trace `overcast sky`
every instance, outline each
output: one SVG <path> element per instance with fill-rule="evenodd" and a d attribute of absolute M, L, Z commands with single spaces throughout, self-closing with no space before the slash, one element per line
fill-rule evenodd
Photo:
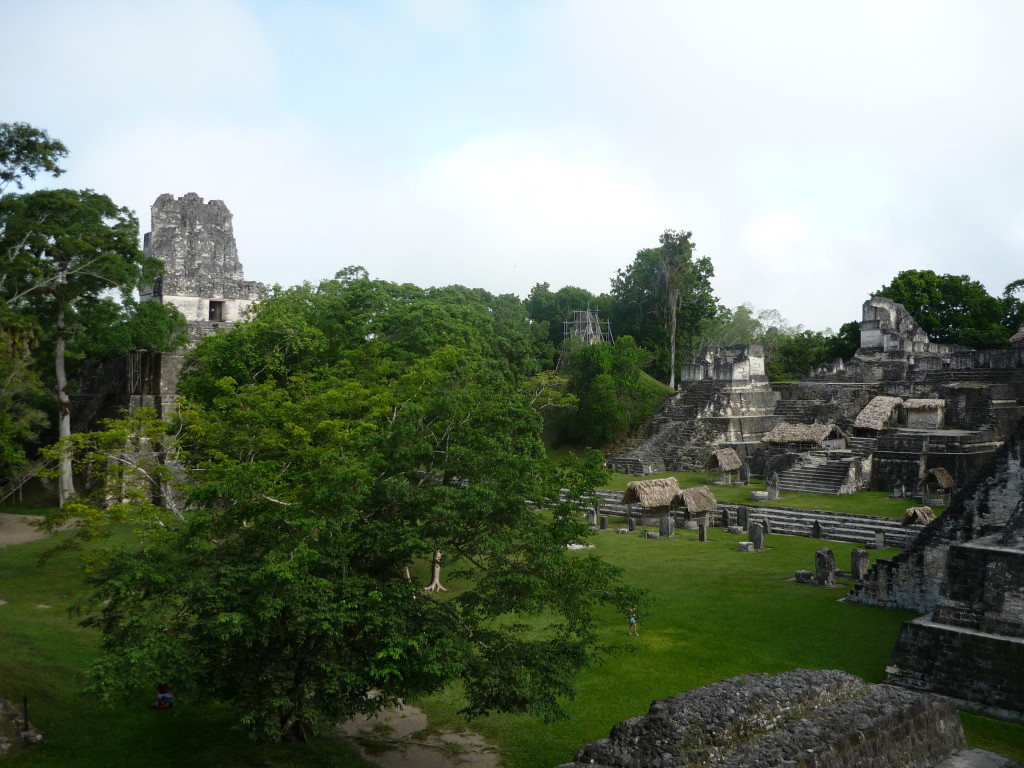
<path fill-rule="evenodd" d="M 0 0 L 5 54 L 0 121 L 28 121 L 68 144 L 67 173 L 51 185 L 94 189 L 137 211 L 143 233 L 150 228 L 150 206 L 162 192 L 223 200 L 234 215 L 235 233 L 247 279 L 288 285 L 327 278 L 347 265 L 363 265 L 374 277 L 426 286 L 456 283 L 524 297 L 537 282 L 607 292 L 612 277 L 666 229 L 691 230 L 700 254 L 712 258 L 716 295 L 730 308 L 747 301 L 817 331 L 859 318 L 862 301 L 905 268 L 971 275 L 996 295 L 1024 273 L 1024 1 L 900 2 L 724 2 L 560 0 L 174 0 Z"/>

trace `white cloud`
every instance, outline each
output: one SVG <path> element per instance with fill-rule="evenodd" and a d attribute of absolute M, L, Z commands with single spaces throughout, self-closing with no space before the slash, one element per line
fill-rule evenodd
<path fill-rule="evenodd" d="M 537 281 L 606 291 L 611 277 L 665 229 L 687 229 L 716 267 L 715 288 L 724 304 L 778 308 L 789 320 L 815 329 L 855 318 L 866 296 L 908 267 L 970 274 L 995 292 L 1020 275 L 1024 108 L 1016 83 L 1024 58 L 1015 34 L 1024 24 L 1024 5 L 993 0 L 980 7 L 955 2 L 861 3 L 855 7 L 804 1 L 714 3 L 576 0 L 512 5 L 456 0 L 439 5 L 406 0 L 364 4 L 323 0 L 277 5 L 234 0 L 184 0 L 180 3 L 39 0 L 5 9 L 5 21 L 20 33 L 7 42 L 8 59 L 32 73 L 0 82 L 7 119 L 33 121 L 70 145 L 66 185 L 95 188 L 137 209 L 147 230 L 149 205 L 163 192 L 223 199 L 233 212 L 241 254 L 249 278 L 285 284 L 328 277 L 347 264 L 364 264 L 374 276 L 426 285 L 459 282 L 522 295 Z"/>

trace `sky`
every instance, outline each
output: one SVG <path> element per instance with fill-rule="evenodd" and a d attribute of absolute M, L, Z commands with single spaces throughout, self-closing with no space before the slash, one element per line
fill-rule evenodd
<path fill-rule="evenodd" d="M 1018 0 L 809 2 L 537 0 L 0 0 L 7 74 L 0 78 L 0 122 L 30 122 L 69 146 L 64 175 L 43 185 L 94 189 L 137 212 L 142 233 L 150 230 L 150 206 L 163 192 L 223 200 L 230 210 L 246 279 L 285 286 L 327 279 L 348 265 L 364 266 L 372 277 L 429 287 L 456 283 L 526 297 L 536 283 L 608 292 L 612 278 L 667 229 L 691 231 L 699 255 L 712 259 L 714 291 L 723 305 L 778 310 L 790 323 L 821 331 L 860 318 L 861 303 L 907 268 L 970 276 L 999 296 L 1008 283 L 1024 277 L 1024 44 L 1024 4 Z"/>

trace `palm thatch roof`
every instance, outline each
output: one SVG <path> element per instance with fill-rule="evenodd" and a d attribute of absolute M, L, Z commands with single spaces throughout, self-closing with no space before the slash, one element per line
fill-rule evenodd
<path fill-rule="evenodd" d="M 622 504 L 639 503 L 646 508 L 670 506 L 679 490 L 678 481 L 675 477 L 668 477 L 629 482 L 621 501 Z"/>
<path fill-rule="evenodd" d="M 789 424 L 784 422 L 777 425 L 762 438 L 762 442 L 773 444 L 808 443 L 817 444 L 829 438 L 848 438 L 845 432 L 835 424 Z"/>
<path fill-rule="evenodd" d="M 725 448 L 714 451 L 709 458 L 707 464 L 708 468 L 717 468 L 724 472 L 732 472 L 742 468 L 742 462 L 733 448 Z"/>
<path fill-rule="evenodd" d="M 902 398 L 880 395 L 873 398 L 857 416 L 854 422 L 854 428 L 878 430 L 884 429 L 891 418 L 894 409 L 902 403 Z"/>
<path fill-rule="evenodd" d="M 951 474 L 943 467 L 928 469 L 925 473 L 923 481 L 926 484 L 935 484 L 944 490 L 954 489 L 955 485 L 955 481 Z"/>
<path fill-rule="evenodd" d="M 717 500 L 707 485 L 683 489 L 676 494 L 675 501 L 676 504 L 685 508 L 689 513 L 698 513 L 714 511 L 717 507 Z"/>
<path fill-rule="evenodd" d="M 1009 342 L 1012 345 L 1024 345 L 1024 326 L 1023 324 L 1016 333 L 1010 337 Z"/>
<path fill-rule="evenodd" d="M 903 402 L 903 408 L 907 410 L 936 410 L 945 406 L 945 400 L 941 399 L 908 399 Z"/>
<path fill-rule="evenodd" d="M 901 525 L 905 526 L 920 523 L 931 523 L 935 518 L 932 508 L 928 506 L 908 508 L 905 512 L 901 521 Z"/>

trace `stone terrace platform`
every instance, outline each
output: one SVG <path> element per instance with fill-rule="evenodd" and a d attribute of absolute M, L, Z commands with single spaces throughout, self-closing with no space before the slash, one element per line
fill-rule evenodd
<path fill-rule="evenodd" d="M 767 520 L 772 534 L 813 537 L 834 541 L 848 542 L 875 546 L 879 533 L 884 534 L 884 546 L 905 549 L 915 538 L 924 525 L 902 526 L 900 521 L 892 518 L 780 507 L 726 503 L 719 505 L 719 511 L 713 521 L 715 525 L 722 525 L 722 511 L 728 511 L 733 521 L 742 521 L 745 517 L 748 521 Z M 602 499 L 598 514 L 626 516 L 630 513 L 629 506 L 619 503 L 623 492 L 602 490 L 598 492 Z M 634 504 L 632 514 L 638 518 L 643 517 L 640 507 Z"/>

